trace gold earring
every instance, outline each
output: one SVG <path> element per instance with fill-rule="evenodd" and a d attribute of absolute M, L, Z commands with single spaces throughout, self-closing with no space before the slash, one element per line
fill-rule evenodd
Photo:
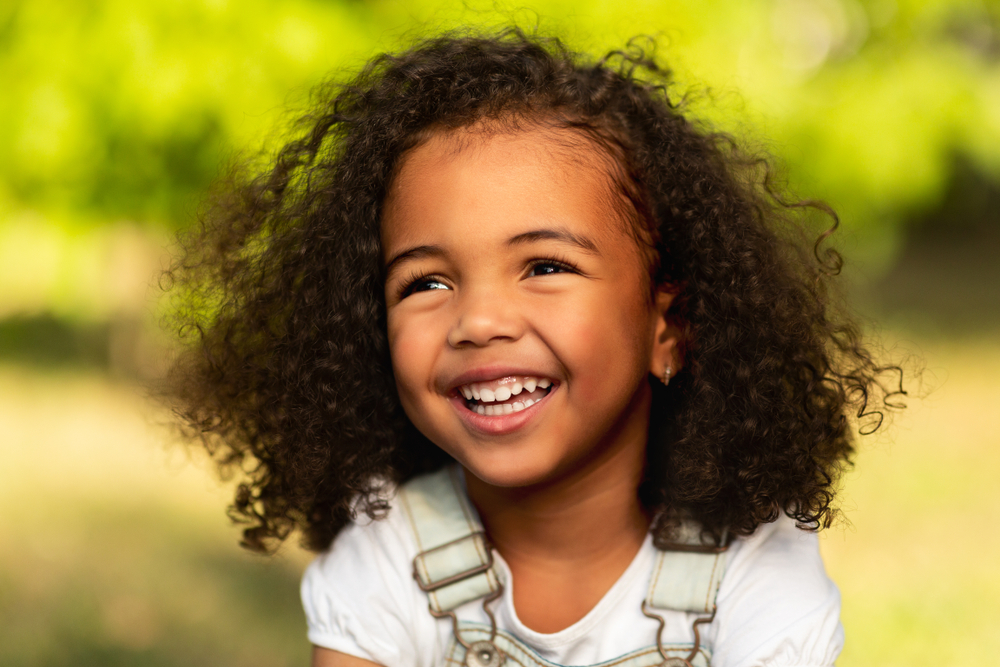
<path fill-rule="evenodd" d="M 668 385 L 672 374 L 672 369 L 670 365 L 666 365 L 664 370 L 662 378 L 662 383 L 666 386 Z"/>

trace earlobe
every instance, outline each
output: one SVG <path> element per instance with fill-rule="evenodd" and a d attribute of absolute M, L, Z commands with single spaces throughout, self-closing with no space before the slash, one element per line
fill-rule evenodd
<path fill-rule="evenodd" d="M 662 325 L 658 325 L 659 332 L 655 341 L 649 371 L 666 385 L 679 371 L 683 366 L 683 360 L 680 350 L 680 329 L 665 321 Z"/>
<path fill-rule="evenodd" d="M 665 385 L 669 383 L 671 377 L 675 376 L 684 364 L 680 349 L 680 343 L 682 335 L 682 329 L 676 318 L 671 315 L 670 308 L 676 296 L 676 293 L 661 290 L 657 292 L 655 305 L 656 319 L 650 367 L 649 371 Z"/>

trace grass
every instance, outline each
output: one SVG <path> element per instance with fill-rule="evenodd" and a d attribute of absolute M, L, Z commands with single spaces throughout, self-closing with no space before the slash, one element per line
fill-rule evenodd
<path fill-rule="evenodd" d="M 845 479 L 844 508 L 849 525 L 827 530 L 822 543 L 828 570 L 841 587 L 847 641 L 840 665 L 844 667 L 859 665 L 902 666 L 992 664 L 1000 652 L 1000 570 L 996 565 L 1000 539 L 994 527 L 1000 520 L 1000 496 L 997 492 L 1000 475 L 1000 342 L 939 343 L 924 350 L 926 397 L 910 401 L 911 409 L 897 419 L 888 437 L 862 447 L 855 471 Z"/>
<path fill-rule="evenodd" d="M 0 627 L 0 664 L 13 666 L 100 665 L 236 665 L 254 667 L 308 664 L 308 647 L 297 595 L 298 577 L 309 556 L 291 547 L 274 559 L 264 559 L 243 553 L 223 513 L 230 492 L 216 483 L 203 462 L 189 461 L 183 449 L 165 446 L 165 435 L 134 388 L 92 371 L 46 371 L 0 366 Z M 844 480 L 844 523 L 824 533 L 822 544 L 829 572 L 842 588 L 847 643 L 840 667 L 868 665 L 921 667 L 992 663 L 1000 648 L 1000 570 L 995 565 L 1000 539 L 993 527 L 1000 519 L 1000 494 L 995 493 L 1000 470 L 1000 342 L 936 342 L 919 351 L 928 368 L 923 398 L 916 398 L 885 436 L 862 443 L 856 469 Z"/>
<path fill-rule="evenodd" d="M 147 407 L 132 387 L 111 383 L 99 374 L 41 374 L 9 368 L 0 371 L 0 517 L 0 641 L 0 664 L 13 666 L 100 665 L 232 665 L 265 667 L 308 664 L 308 647 L 297 593 L 298 579 L 307 558 L 293 549 L 271 560 L 250 555 L 236 547 L 237 532 L 228 527 L 224 514 L 228 492 L 212 480 L 205 467 L 189 463 L 182 449 L 164 447 L 164 432 L 151 424 Z"/>

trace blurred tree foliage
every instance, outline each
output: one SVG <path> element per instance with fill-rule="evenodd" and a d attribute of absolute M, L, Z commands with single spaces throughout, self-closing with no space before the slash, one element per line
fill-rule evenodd
<path fill-rule="evenodd" d="M 73 253 L 91 253 L 101 230 L 124 223 L 154 232 L 190 225 L 197 202 L 226 160 L 279 134 L 294 110 L 304 108 L 309 88 L 332 73 L 354 71 L 375 52 L 400 46 L 422 34 L 464 24 L 496 26 L 514 23 L 564 37 L 572 47 L 596 53 L 622 47 L 635 34 L 653 35 L 663 59 L 678 75 L 677 94 L 692 93 L 692 110 L 715 126 L 735 132 L 780 157 L 794 193 L 829 200 L 841 213 L 863 260 L 876 267 L 890 260 L 900 222 L 942 199 L 957 155 L 993 178 L 1000 174 L 1000 6 L 979 0 L 628 0 L 534 0 L 529 11 L 487 2 L 441 3 L 430 0 L 97 0 L 6 0 L 0 3 L 0 300 L 30 287 L 25 270 L 44 282 L 45 262 L 37 265 L 34 256 L 49 257 L 50 270 L 66 274 L 25 304 L 76 312 L 102 311 L 101 300 L 80 295 L 107 290 L 107 279 L 88 282 Z"/>

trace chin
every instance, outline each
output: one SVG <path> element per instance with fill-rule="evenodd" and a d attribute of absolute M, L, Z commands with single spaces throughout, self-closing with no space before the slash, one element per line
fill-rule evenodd
<path fill-rule="evenodd" d="M 483 483 L 500 488 L 516 488 L 533 486 L 544 483 L 552 479 L 556 472 L 557 465 L 553 462 L 531 460 L 531 457 L 515 456 L 506 453 L 502 456 L 490 457 L 475 457 L 471 460 L 467 459 L 459 461 L 469 474 L 473 475 Z"/>

